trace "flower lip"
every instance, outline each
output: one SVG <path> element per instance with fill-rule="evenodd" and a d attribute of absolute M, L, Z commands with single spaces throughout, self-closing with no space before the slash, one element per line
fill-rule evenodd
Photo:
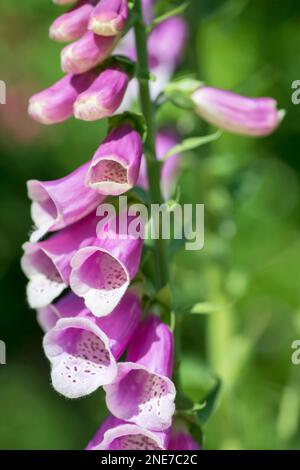
<path fill-rule="evenodd" d="M 85 303 L 95 316 L 106 316 L 116 307 L 128 288 L 130 281 L 129 273 L 124 265 L 106 249 L 95 246 L 81 248 L 73 257 L 71 262 L 72 270 L 70 278 L 70 284 L 73 291 L 79 296 L 84 297 Z"/>
<path fill-rule="evenodd" d="M 87 173 L 86 180 L 86 185 L 104 195 L 120 195 L 127 191 L 131 188 L 128 171 L 129 164 L 121 156 L 113 155 L 112 156 L 100 157 L 91 163 L 91 165 Z"/>
<path fill-rule="evenodd" d="M 104 387 L 106 394 L 106 402 L 109 409 L 113 415 L 120 419 L 132 422 L 142 427 L 156 431 L 161 431 L 170 427 L 175 409 L 174 403 L 176 392 L 173 382 L 167 377 L 159 374 L 155 374 L 145 367 L 137 363 L 126 362 L 118 364 L 118 373 L 114 382 Z"/>
<path fill-rule="evenodd" d="M 115 377 L 117 370 L 116 362 L 111 352 L 108 339 L 104 332 L 90 318 L 79 317 L 74 318 L 65 318 L 58 320 L 55 327 L 46 334 L 43 343 L 45 352 L 52 365 L 52 370 L 51 377 L 54 388 L 60 393 L 69 398 L 77 398 L 91 393 L 101 386 L 111 382 Z"/>
<path fill-rule="evenodd" d="M 29 243 L 26 243 L 22 246 L 25 252 L 21 259 L 21 266 L 24 272 L 29 279 L 27 290 L 28 299 L 29 303 L 32 308 L 41 308 L 46 306 L 52 302 L 58 295 L 60 295 L 67 286 L 59 269 L 53 262 L 46 249 L 37 246 L 33 246 Z"/>
<path fill-rule="evenodd" d="M 79 97 L 76 101 L 74 105 L 74 117 L 79 120 L 92 121 L 105 118 L 111 116 L 111 110 L 103 107 L 99 105 L 99 95 L 96 91 L 95 93 L 88 96 Z"/>
<path fill-rule="evenodd" d="M 141 428 L 133 424 L 125 423 L 107 430 L 104 434 L 103 439 L 98 445 L 90 450 L 165 450 L 159 437 L 149 430 Z"/>

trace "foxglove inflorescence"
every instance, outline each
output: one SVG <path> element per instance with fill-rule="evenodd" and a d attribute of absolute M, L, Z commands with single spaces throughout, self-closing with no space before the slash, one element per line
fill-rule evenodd
<path fill-rule="evenodd" d="M 142 317 L 142 291 L 131 285 L 139 271 L 144 243 L 142 238 L 122 231 L 115 215 L 108 217 L 105 224 L 99 224 L 103 218 L 102 208 L 106 198 L 119 196 L 138 186 L 147 192 L 150 184 L 143 130 L 129 112 L 111 118 L 106 136 L 92 157 L 85 154 L 83 164 L 68 175 L 54 181 L 30 180 L 27 185 L 32 217 L 35 226 L 30 239 L 23 247 L 22 268 L 28 279 L 27 296 L 30 307 L 37 309 L 37 319 L 44 333 L 43 347 L 51 366 L 51 378 L 54 389 L 65 397 L 76 398 L 88 395 L 103 386 L 110 415 L 87 446 L 87 450 L 197 450 L 199 446 L 189 433 L 186 423 L 174 420 L 176 388 L 173 382 L 174 338 L 170 327 L 148 308 Z M 148 81 L 149 77 L 136 75 L 139 68 L 133 63 L 138 60 L 132 29 L 126 32 L 129 16 L 128 0 L 52 0 L 59 5 L 70 5 L 71 9 L 57 18 L 50 27 L 50 38 L 60 42 L 71 42 L 61 50 L 61 68 L 66 75 L 47 89 L 33 96 L 29 103 L 29 115 L 38 122 L 49 125 L 62 122 L 71 117 L 87 122 L 110 117 L 136 99 L 137 80 Z M 186 91 L 186 97 L 200 116 L 210 123 L 231 132 L 248 135 L 267 135 L 276 128 L 282 118 L 273 99 L 249 99 L 204 85 Z M 187 25 L 182 17 L 172 15 L 149 30 L 148 59 L 150 70 L 157 76 L 151 87 L 152 97 L 159 97 L 181 60 L 187 37 Z M 181 157 L 175 148 L 181 141 L 175 129 L 169 127 L 158 130 L 154 144 L 161 167 L 161 180 L 156 182 L 166 202 L 175 191 Z M 142 0 L 144 22 L 149 26 L 154 16 L 155 0 Z M 117 51 L 127 57 L 110 56 L 118 44 Z M 126 220 L 132 219 L 130 214 L 124 213 Z M 125 352 L 125 361 L 119 361 Z"/>

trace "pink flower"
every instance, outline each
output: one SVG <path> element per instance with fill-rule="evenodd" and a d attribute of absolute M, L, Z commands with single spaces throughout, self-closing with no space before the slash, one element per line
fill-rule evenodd
<path fill-rule="evenodd" d="M 45 241 L 37 242 L 36 243 L 28 242 L 23 245 L 24 254 L 21 260 L 21 265 L 23 270 L 29 281 L 27 289 L 27 294 L 29 305 L 33 308 L 40 308 L 49 305 L 55 298 L 59 296 L 68 285 L 71 271 L 71 259 L 80 247 L 88 245 L 95 236 L 98 220 L 93 213 L 78 222 L 58 232 Z"/>
<path fill-rule="evenodd" d="M 168 327 L 155 316 L 149 316 L 138 327 L 129 346 L 126 362 L 119 364 L 117 377 L 111 384 L 104 387 L 106 394 L 106 401 L 109 411 L 116 417 L 133 423 L 146 429 L 161 431 L 170 427 L 175 409 L 174 401 L 176 393 L 174 385 L 170 379 L 173 367 L 173 335 Z"/>
<path fill-rule="evenodd" d="M 160 65 L 168 66 L 172 74 L 181 61 L 187 38 L 187 26 L 185 21 L 182 17 L 176 16 L 178 17 L 172 17 L 167 19 L 155 27 L 149 37 L 149 42 L 148 49 L 149 47 L 150 64 L 152 69 L 154 69 Z"/>
<path fill-rule="evenodd" d="M 118 40 L 118 36 L 100 36 L 88 31 L 78 40 L 65 47 L 61 53 L 61 68 L 66 73 L 75 73 L 80 74 L 85 72 L 100 64 L 102 62 L 108 57 L 114 48 Z"/>
<path fill-rule="evenodd" d="M 277 111 L 277 104 L 275 100 L 271 98 L 247 98 L 224 90 L 203 86 L 193 93 L 192 97 L 197 112 L 200 116 L 211 124 L 233 133 L 248 136 L 262 136 L 270 134 L 277 128 L 283 116 L 282 111 Z"/>
<path fill-rule="evenodd" d="M 73 106 L 79 94 L 86 90 L 92 83 L 97 76 L 95 71 L 91 71 L 80 75 L 76 75 L 70 74 L 64 77 L 49 88 L 30 97 L 28 113 L 33 119 L 43 124 L 49 125 L 62 122 L 71 117 L 73 113 Z"/>
<path fill-rule="evenodd" d="M 88 445 L 86 450 L 156 450 L 166 450 L 169 438 L 169 430 L 160 432 L 150 431 L 136 425 L 128 423 L 118 419 L 113 416 L 109 416 L 104 422 Z"/>
<path fill-rule="evenodd" d="M 168 450 L 181 450 L 185 451 L 190 450 L 200 450 L 200 448 L 198 444 L 191 436 L 186 429 L 184 425 L 177 425 L 175 426 L 174 426 L 172 431 L 170 441 L 168 446 Z"/>
<path fill-rule="evenodd" d="M 56 304 L 53 311 L 60 317 L 54 327 L 46 333 L 43 343 L 45 352 L 52 365 L 51 375 L 53 387 L 60 393 L 69 398 L 76 398 L 90 394 L 98 388 L 111 382 L 117 374 L 117 366 L 116 362 L 124 352 L 139 322 L 141 311 L 139 299 L 134 293 L 128 291 L 118 306 L 109 317 L 97 319 L 86 309 L 82 300 L 71 293 Z M 48 308 L 43 315 L 47 315 Z"/>
<path fill-rule="evenodd" d="M 167 200 L 171 197 L 174 192 L 176 185 L 179 167 L 180 155 L 176 154 L 177 155 L 171 155 L 163 164 L 161 175 L 161 188 L 164 199 Z M 157 135 L 156 142 L 157 157 L 160 161 L 169 150 L 179 143 L 179 140 L 172 130 L 164 129 L 166 130 L 160 130 Z M 141 164 L 139 176 L 136 185 L 148 191 L 148 181 L 145 157 L 143 156 Z"/>
<path fill-rule="evenodd" d="M 89 19 L 94 7 L 96 0 L 80 0 L 70 11 L 58 17 L 52 24 L 50 28 L 49 34 L 51 38 L 57 41 L 66 42 L 73 41 L 79 39 L 87 31 Z"/>
<path fill-rule="evenodd" d="M 121 104 L 130 79 L 127 73 L 120 68 L 112 66 L 100 72 L 97 78 L 88 89 L 79 95 L 74 105 L 74 114 L 76 118 L 86 121 L 92 121 L 110 116 L 118 109 Z"/>
<path fill-rule="evenodd" d="M 70 280 L 70 285 L 74 293 L 83 298 L 87 307 L 95 316 L 102 316 L 110 314 L 120 301 L 124 295 L 131 281 L 137 273 L 139 267 L 143 244 L 143 238 L 132 236 L 128 233 L 122 233 L 117 222 L 119 218 L 112 217 L 107 224 L 107 228 L 104 233 L 100 234 L 102 238 L 95 238 L 89 245 L 79 249 L 73 258 L 71 263 L 72 269 Z"/>
<path fill-rule="evenodd" d="M 98 195 L 93 191 L 85 186 L 84 182 L 90 163 L 88 162 L 80 167 L 70 174 L 63 178 L 53 181 L 44 182 L 36 180 L 30 180 L 27 184 L 29 198 L 32 200 L 31 211 L 32 218 L 37 228 L 31 237 L 31 241 L 36 241 L 48 232 L 56 231 L 72 224 L 83 218 L 95 209 L 103 201 L 104 197 Z"/>
<path fill-rule="evenodd" d="M 124 124 L 119 127 L 114 129 L 100 146 L 93 158 L 86 176 L 86 182 L 87 186 L 103 195 L 120 195 L 132 188 L 136 183 L 139 173 L 142 154 L 142 141 L 139 133 L 128 124 Z"/>
<path fill-rule="evenodd" d="M 104 36 L 112 36 L 120 34 L 124 30 L 126 22 L 128 18 L 128 0 L 101 0 L 95 8 L 91 15 L 89 25 L 89 29 L 95 33 Z"/>

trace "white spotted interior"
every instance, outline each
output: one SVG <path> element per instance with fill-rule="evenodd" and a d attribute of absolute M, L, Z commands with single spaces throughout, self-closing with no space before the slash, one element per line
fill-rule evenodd
<path fill-rule="evenodd" d="M 109 450 L 161 450 L 161 449 L 154 440 L 142 434 L 138 434 L 134 435 L 128 435 L 122 436 L 113 440 L 109 447 Z"/>
<path fill-rule="evenodd" d="M 161 402 L 169 393 L 168 386 L 165 379 L 155 374 L 151 374 L 145 370 L 133 369 L 117 384 L 117 395 L 116 399 L 118 403 L 118 408 L 121 407 L 124 413 L 123 419 L 129 419 L 140 414 L 152 416 L 156 416 L 158 420 L 162 417 L 162 409 L 166 404 Z"/>
<path fill-rule="evenodd" d="M 127 184 L 127 169 L 125 168 L 119 163 L 113 160 L 109 160 L 103 159 L 96 164 L 92 169 L 91 174 L 91 183 L 93 184 L 97 183 L 110 182 L 117 183 L 121 185 Z"/>
<path fill-rule="evenodd" d="M 72 398 L 82 396 L 92 392 L 101 385 L 106 382 L 106 376 L 111 363 L 110 355 L 103 341 L 92 332 L 76 328 L 69 328 L 61 332 L 56 339 L 56 343 L 64 350 L 59 359 L 54 365 L 52 373 L 52 379 L 54 388 L 64 395 Z"/>

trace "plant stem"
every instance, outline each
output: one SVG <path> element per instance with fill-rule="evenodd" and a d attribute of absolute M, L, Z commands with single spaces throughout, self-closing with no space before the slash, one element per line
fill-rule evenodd
<path fill-rule="evenodd" d="M 147 136 L 145 142 L 144 148 L 146 160 L 149 186 L 149 204 L 163 204 L 164 202 L 161 192 L 160 184 L 161 180 L 161 168 L 162 164 L 157 160 L 156 151 L 156 129 L 154 115 L 154 107 L 150 97 L 149 80 L 149 72 L 147 42 L 147 30 L 143 18 L 141 0 L 135 0 L 135 9 L 136 19 L 134 28 L 137 54 L 137 72 L 139 85 L 140 103 L 142 111 L 147 127 Z M 167 250 L 167 242 L 161 238 L 161 231 L 158 227 L 155 231 L 158 235 L 157 240 L 155 240 L 155 250 L 156 280 L 158 289 L 163 288 L 169 281 Z"/>

